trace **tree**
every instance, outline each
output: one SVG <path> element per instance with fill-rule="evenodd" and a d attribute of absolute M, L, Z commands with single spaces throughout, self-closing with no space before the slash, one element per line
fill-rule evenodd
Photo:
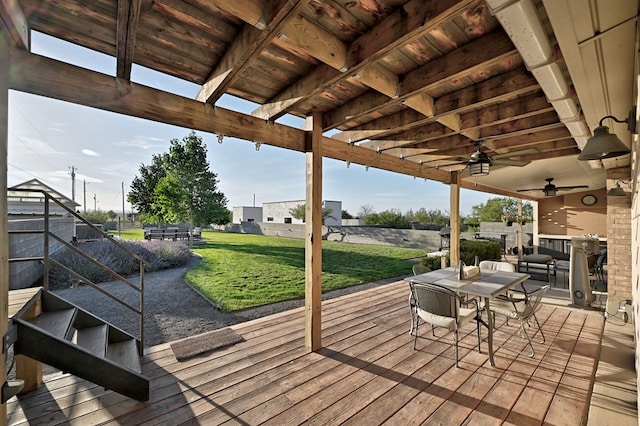
<path fill-rule="evenodd" d="M 131 184 L 130 190 L 127 196 L 127 199 L 139 213 L 139 216 L 142 221 L 153 222 L 162 222 L 158 205 L 154 205 L 155 199 L 155 189 L 158 183 L 166 174 L 163 162 L 163 155 L 158 155 L 154 154 L 150 165 L 141 164 L 139 168 L 139 176 L 135 176 Z"/>
<path fill-rule="evenodd" d="M 352 219 L 354 218 L 348 211 L 343 209 L 341 213 L 342 220 L 343 219 Z"/>
<path fill-rule="evenodd" d="M 426 225 L 431 224 L 444 226 L 450 224 L 450 219 L 449 214 L 438 209 L 428 210 L 424 208 L 420 208 L 417 212 L 413 213 L 412 211 L 409 211 L 406 216 L 408 221 Z"/>
<path fill-rule="evenodd" d="M 106 213 L 109 220 L 113 221 L 117 216 L 117 212 L 116 214 L 113 210 L 110 210 Z"/>
<path fill-rule="evenodd" d="M 361 206 L 359 211 L 358 213 L 359 217 L 364 218 L 369 215 L 375 212 L 374 206 L 367 204 Z"/>
<path fill-rule="evenodd" d="M 295 218 L 304 222 L 305 222 L 306 218 L 306 204 L 304 203 L 296 206 L 290 209 L 289 208 L 289 213 Z M 332 217 L 332 212 L 333 212 L 331 208 L 322 208 L 322 214 L 323 224 L 326 217 L 330 217 L 337 220 L 333 215 Z"/>
<path fill-rule="evenodd" d="M 373 225 L 391 228 L 409 228 L 409 224 L 406 218 L 402 214 L 399 210 L 391 209 L 392 210 L 387 210 L 380 213 L 372 213 L 365 216 L 365 225 Z"/>
<path fill-rule="evenodd" d="M 472 211 L 468 221 L 475 223 L 484 222 L 501 222 L 505 216 L 513 217 L 517 217 L 517 201 L 515 198 L 503 197 L 489 198 L 486 203 L 482 203 L 472 207 Z M 522 214 L 524 218 L 531 219 L 533 214 L 533 205 L 529 202 L 523 202 L 523 207 Z"/>
<path fill-rule="evenodd" d="M 128 199 L 145 217 L 154 217 L 160 222 L 187 222 L 198 225 L 213 223 L 218 224 L 228 223 L 229 212 L 226 207 L 227 199 L 217 188 L 217 175 L 209 170 L 209 165 L 206 159 L 207 151 L 201 138 L 192 132 L 181 140 L 171 139 L 169 152 L 160 156 L 154 155 L 150 166 L 141 165 L 140 170 L 141 176 L 134 179 Z"/>

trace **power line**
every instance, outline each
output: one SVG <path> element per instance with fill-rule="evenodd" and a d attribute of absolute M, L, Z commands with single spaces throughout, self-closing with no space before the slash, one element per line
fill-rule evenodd
<path fill-rule="evenodd" d="M 58 190 L 62 193 L 64 193 L 65 189 L 63 189 L 60 185 L 49 182 L 48 182 L 44 179 L 38 176 L 34 175 L 34 174 L 19 167 L 9 162 L 7 164 L 12 167 L 24 173 L 33 178 L 38 179 L 38 180 L 54 189 Z"/>

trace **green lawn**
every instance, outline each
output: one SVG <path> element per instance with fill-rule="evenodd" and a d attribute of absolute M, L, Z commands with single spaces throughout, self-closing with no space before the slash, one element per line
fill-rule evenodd
<path fill-rule="evenodd" d="M 225 311 L 233 311 L 304 296 L 304 241 L 299 239 L 218 232 L 205 230 L 202 234 L 208 245 L 194 247 L 193 251 L 201 255 L 204 259 L 198 266 L 187 273 L 186 281 Z M 422 250 L 323 241 L 323 268 L 322 285 L 323 291 L 347 287 L 357 284 L 395 276 L 411 274 L 412 265 L 407 259 L 426 255 Z"/>

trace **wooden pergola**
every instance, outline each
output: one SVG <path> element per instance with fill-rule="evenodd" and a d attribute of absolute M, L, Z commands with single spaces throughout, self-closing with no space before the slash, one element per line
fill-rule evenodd
<path fill-rule="evenodd" d="M 630 156 L 584 163 L 575 160 L 599 118 L 610 113 L 624 118 L 633 102 L 637 1 L 621 0 L 619 6 L 597 9 L 601 21 L 593 21 L 589 0 L 492 0 L 98 0 L 4 0 L 0 2 L 0 162 L 0 191 L 6 192 L 7 122 L 8 89 L 15 90 L 114 112 L 306 153 L 307 206 L 306 257 L 306 347 L 314 351 L 321 346 L 320 332 L 322 188 L 322 160 L 329 158 L 450 184 L 452 262 L 457 262 L 458 250 L 460 188 L 535 200 L 545 194 L 516 192 L 518 188 L 536 186 L 552 175 L 558 185 L 588 184 L 593 190 L 605 187 L 607 169 L 629 166 Z M 103 74 L 30 52 L 30 31 L 38 31 L 116 58 L 116 66 L 111 74 Z M 202 86 L 196 99 L 189 99 L 131 81 L 132 66 L 143 66 Z M 6 312 L 8 243 L 6 202 L 0 209 L 1 261 L 0 302 Z M 471 176 L 467 167 L 471 154 L 480 149 L 495 160 L 489 176 Z M 215 106 L 224 94 L 255 102 L 259 107 L 249 115 Z M 300 130 L 276 122 L 285 113 L 308 119 L 309 127 Z M 518 38 L 518 30 L 527 27 L 540 38 L 530 45 Z M 529 22 L 520 22 L 503 8 L 513 6 L 526 10 Z M 613 131 L 629 144 L 632 139 L 625 126 L 610 122 Z M 544 78 L 548 71 L 561 83 L 556 94 Z M 545 44 L 550 46 L 549 56 L 539 64 L 537 59 Z M 614 69 L 620 79 L 615 84 L 603 78 Z M 617 63 L 603 63 L 607 52 L 615 52 Z M 601 66 L 595 70 L 586 66 L 591 58 Z M 7 332 L 4 312 L 0 334 Z"/>

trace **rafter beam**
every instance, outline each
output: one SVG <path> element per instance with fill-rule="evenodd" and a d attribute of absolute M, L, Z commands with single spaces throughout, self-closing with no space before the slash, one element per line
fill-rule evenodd
<path fill-rule="evenodd" d="M 292 109 L 306 98 L 315 96 L 342 79 L 350 77 L 369 65 L 375 63 L 390 52 L 404 45 L 410 40 L 418 38 L 426 34 L 473 5 L 482 3 L 478 0 L 411 0 L 403 6 L 360 37 L 349 46 L 348 53 L 348 60 L 349 72 L 343 74 L 328 66 L 318 68 L 304 78 L 304 84 L 296 84 L 288 88 L 254 111 L 252 115 L 263 118 L 276 119 Z"/>
<path fill-rule="evenodd" d="M 131 71 L 134 58 L 134 50 L 137 30 L 140 14 L 141 0 L 118 0 L 117 24 L 116 57 L 116 73 L 117 77 L 125 80 L 130 80 L 131 76 Z"/>
<path fill-rule="evenodd" d="M 518 63 L 517 52 L 510 39 L 503 31 L 499 30 L 471 42 L 443 56 L 429 62 L 404 76 L 401 80 L 401 92 L 396 99 L 385 99 L 376 103 L 366 102 L 357 98 L 325 114 L 324 130 L 332 129 L 341 125 L 351 119 L 367 114 L 396 103 L 400 103 L 429 89 L 453 79 L 460 78 L 472 72 L 500 62 L 510 62 L 505 59 L 512 59 L 512 63 Z M 438 117 L 444 120 L 456 119 L 455 116 L 448 118 L 441 116 Z M 438 110 L 436 105 L 433 114 L 437 114 Z M 456 127 L 455 123 L 446 127 Z M 360 96 L 366 99 L 366 93 Z"/>
<path fill-rule="evenodd" d="M 550 111 L 551 106 L 546 99 L 538 99 L 530 104 L 526 102 L 519 107 L 511 102 L 523 102 L 513 98 L 540 91 L 536 80 L 522 67 L 443 96 L 437 99 L 434 105 L 437 117 L 454 113 L 460 114 L 461 120 L 461 132 L 479 126 L 478 115 L 484 115 L 484 108 L 491 108 L 498 111 L 488 112 L 489 116 L 495 117 L 497 122 L 508 121 L 507 112 L 512 111 L 520 115 L 537 114 L 537 110 L 542 108 Z M 378 138 L 387 139 L 393 138 L 403 131 L 422 126 L 433 122 L 434 118 L 426 118 L 411 110 L 404 110 L 367 123 L 333 136 L 334 139 L 344 140 L 351 136 L 353 141 L 361 140 L 356 136 L 365 136 L 370 139 Z"/>
<path fill-rule="evenodd" d="M 11 54 L 9 74 L 9 88 L 15 90 L 126 115 L 251 141 L 257 141 L 269 145 L 301 152 L 305 152 L 306 131 L 214 106 L 149 87 L 136 84 L 107 75 L 41 56 L 14 49 Z M 449 179 L 449 172 L 426 169 L 422 170 L 415 164 L 389 155 L 324 137 L 323 142 L 323 153 L 325 157 L 447 183 Z"/>
<path fill-rule="evenodd" d="M 0 22 L 11 36 L 10 39 L 16 46 L 22 49 L 29 50 L 30 48 L 29 28 L 28 23 L 17 0 L 0 0 Z"/>
<path fill-rule="evenodd" d="M 295 19 L 299 10 L 307 4 L 309 0 L 298 1 L 290 0 L 286 1 L 280 7 L 277 3 L 283 2 L 265 2 L 245 0 L 239 1 L 216 0 L 216 6 L 225 11 L 233 14 L 249 24 L 243 28 L 239 35 L 225 53 L 223 57 L 212 71 L 196 97 L 200 102 L 215 103 L 255 60 L 261 53 L 265 47 L 289 25 L 289 21 Z M 268 11 L 272 11 L 272 16 L 267 15 Z M 256 15 L 260 12 L 260 18 Z M 268 3 L 272 3 L 267 7 Z"/>

